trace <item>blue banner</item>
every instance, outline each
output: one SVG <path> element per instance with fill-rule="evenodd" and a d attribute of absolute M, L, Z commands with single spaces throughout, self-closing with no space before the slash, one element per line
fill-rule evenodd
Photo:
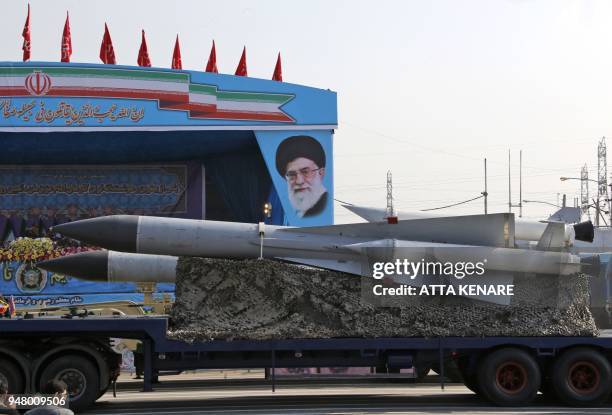
<path fill-rule="evenodd" d="M 81 280 L 73 277 L 48 272 L 40 269 L 30 262 L 10 261 L 12 262 L 0 262 L 0 293 L 6 295 L 49 295 L 53 294 L 72 295 L 99 294 L 103 295 L 117 293 L 137 293 L 138 289 L 137 284 L 132 282 L 94 282 Z M 157 283 L 156 292 L 174 292 L 174 284 L 168 283 Z"/>
<path fill-rule="evenodd" d="M 26 236 L 32 237 L 49 236 L 49 227 L 57 224 L 104 215 L 125 214 L 180 217 L 197 219 L 202 218 L 203 204 L 202 168 L 200 163 L 192 162 L 179 163 L 132 165 L 100 165 L 0 166 L 0 241 L 11 229 L 15 237 Z"/>

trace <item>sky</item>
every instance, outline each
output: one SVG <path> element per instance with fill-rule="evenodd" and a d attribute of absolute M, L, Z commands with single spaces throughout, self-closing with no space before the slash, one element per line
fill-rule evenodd
<path fill-rule="evenodd" d="M 580 177 L 580 167 L 586 163 L 592 180 L 597 178 L 597 143 L 605 135 L 612 155 L 612 1 L 517 0 L 491 0 L 351 1 L 331 0 L 287 1 L 267 0 L 181 1 L 135 0 L 125 1 L 31 0 L 32 61 L 59 61 L 61 34 L 67 10 L 70 14 L 73 51 L 72 62 L 99 62 L 98 54 L 105 21 L 109 26 L 119 64 L 135 65 L 140 41 L 140 30 L 144 28 L 153 66 L 169 67 L 175 38 L 179 33 L 184 70 L 203 70 L 213 38 L 216 43 L 219 72 L 233 73 L 246 44 L 249 76 L 270 79 L 278 51 L 282 53 L 284 81 L 337 91 L 339 123 L 334 139 L 335 198 L 356 204 L 386 207 L 386 173 L 392 170 L 395 207 L 400 210 L 429 209 L 474 198 L 484 190 L 483 158 L 488 160 L 489 212 L 508 211 L 508 149 L 512 155 L 512 202 L 519 203 L 519 151 L 523 150 L 523 199 L 557 203 L 559 195 L 566 192 L 570 205 L 580 192 L 580 181 L 559 181 L 561 176 Z M 21 34 L 27 10 L 26 1 L 4 0 L 0 28 L 0 61 L 21 61 Z M 542 203 L 524 203 L 523 216 L 540 220 L 557 209 Z M 483 200 L 476 201 L 438 212 L 451 214 L 482 214 Z M 336 223 L 359 221 L 357 217 L 336 205 Z M 596 184 L 591 182 L 590 191 L 594 196 Z"/>

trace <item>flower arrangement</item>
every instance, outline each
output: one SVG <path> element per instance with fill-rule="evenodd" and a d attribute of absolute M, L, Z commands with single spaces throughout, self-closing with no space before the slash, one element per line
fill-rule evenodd
<path fill-rule="evenodd" d="M 53 241 L 49 238 L 31 238 L 23 237 L 10 242 L 6 247 L 0 247 L 0 262 L 19 261 L 39 261 L 58 257 L 86 251 L 95 250 L 94 248 L 83 246 L 62 246 L 59 242 Z"/>

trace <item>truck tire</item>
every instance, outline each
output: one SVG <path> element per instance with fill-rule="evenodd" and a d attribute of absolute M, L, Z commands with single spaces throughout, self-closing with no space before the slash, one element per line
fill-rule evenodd
<path fill-rule="evenodd" d="M 96 397 L 95 399 L 96 401 L 106 393 L 110 388 L 110 384 L 105 388 L 103 389 L 98 392 Z"/>
<path fill-rule="evenodd" d="M 601 404 L 607 400 L 612 386 L 612 370 L 609 362 L 602 354 L 595 350 L 587 348 L 576 348 L 564 352 L 554 363 L 552 369 L 552 386 L 557 396 L 567 404 L 584 406 Z"/>
<path fill-rule="evenodd" d="M 99 396 L 99 374 L 95 365 L 86 358 L 76 355 L 67 355 L 58 358 L 49 363 L 42 372 L 40 379 L 40 386 L 41 390 L 48 381 L 55 379 L 64 381 L 68 385 L 69 400 L 70 408 L 74 410 L 84 409 L 94 403 Z"/>
<path fill-rule="evenodd" d="M 0 382 L 8 384 L 7 385 L 9 393 L 14 394 L 19 394 L 24 392 L 24 385 L 25 383 L 23 374 L 19 367 L 11 361 L 0 357 Z"/>
<path fill-rule="evenodd" d="M 534 358 L 520 349 L 506 348 L 495 351 L 484 357 L 478 371 L 478 389 L 486 399 L 500 406 L 518 406 L 527 404 L 535 400 L 541 381 L 541 373 L 538 365 Z"/>

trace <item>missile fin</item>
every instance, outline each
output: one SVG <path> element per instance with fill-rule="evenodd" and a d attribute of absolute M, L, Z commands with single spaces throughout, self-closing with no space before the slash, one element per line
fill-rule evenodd
<path fill-rule="evenodd" d="M 542 235 L 537 244 L 536 249 L 542 251 L 558 251 L 562 249 L 565 245 L 564 243 L 565 239 L 565 224 L 558 222 L 549 222 L 545 230 Z"/>

